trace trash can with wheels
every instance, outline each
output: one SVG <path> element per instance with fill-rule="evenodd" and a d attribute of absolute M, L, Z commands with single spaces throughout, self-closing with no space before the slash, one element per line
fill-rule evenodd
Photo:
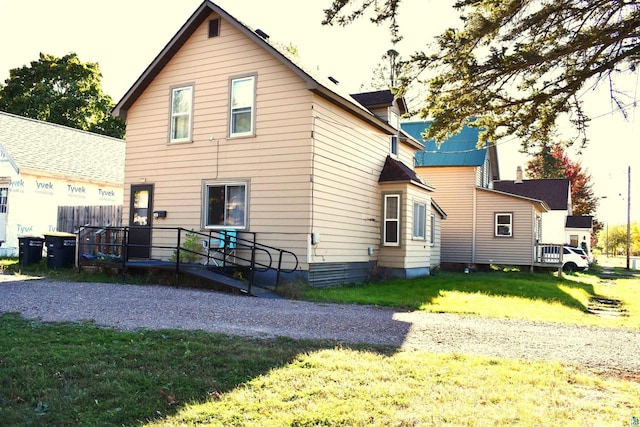
<path fill-rule="evenodd" d="M 42 258 L 44 238 L 35 236 L 18 236 L 19 244 L 19 263 L 23 266 L 27 266 L 39 263 Z"/>
<path fill-rule="evenodd" d="M 69 268 L 75 265 L 76 247 L 76 235 L 69 233 L 62 233 L 58 232 L 45 234 L 45 243 L 47 250 L 47 268 Z"/>

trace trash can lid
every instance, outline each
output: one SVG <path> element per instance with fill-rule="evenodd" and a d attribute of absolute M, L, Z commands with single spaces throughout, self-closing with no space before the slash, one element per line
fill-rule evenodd
<path fill-rule="evenodd" d="M 43 240 L 45 239 L 41 236 L 33 235 L 19 235 L 18 238 L 21 239 L 36 239 Z"/>
<path fill-rule="evenodd" d="M 76 237 L 76 234 L 69 233 L 63 232 L 52 232 L 48 233 L 45 233 L 44 235 L 45 237 L 49 236 L 54 237 Z"/>

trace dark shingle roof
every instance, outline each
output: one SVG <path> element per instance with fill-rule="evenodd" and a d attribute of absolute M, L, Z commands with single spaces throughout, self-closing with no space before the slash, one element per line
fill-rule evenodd
<path fill-rule="evenodd" d="M 83 180 L 106 183 L 122 184 L 124 180 L 125 141 L 110 137 L 91 133 L 51 123 L 25 118 L 0 111 L 0 149 L 17 172 L 30 171 Z"/>
<path fill-rule="evenodd" d="M 387 156 L 378 182 L 407 182 L 411 181 L 422 184 L 432 189 L 430 185 L 412 169 L 400 161 L 392 158 L 391 156 Z"/>
<path fill-rule="evenodd" d="M 500 191 L 545 201 L 552 210 L 568 210 L 570 205 L 570 183 L 568 179 L 562 179 L 549 179 L 523 180 L 520 182 L 510 180 L 494 181 L 493 186 L 494 189 Z"/>
<path fill-rule="evenodd" d="M 567 216 L 566 223 L 566 228 L 572 228 L 591 229 L 593 226 L 593 216 Z"/>

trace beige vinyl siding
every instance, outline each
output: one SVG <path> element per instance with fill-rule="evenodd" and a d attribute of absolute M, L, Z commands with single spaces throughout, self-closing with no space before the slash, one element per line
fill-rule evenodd
<path fill-rule="evenodd" d="M 478 190 L 477 194 L 478 198 L 477 212 L 478 224 L 478 231 L 476 251 L 476 262 L 481 264 L 532 265 L 533 259 L 533 249 L 534 223 L 536 210 L 530 201 L 502 195 L 487 191 Z M 512 213 L 513 237 L 494 237 L 494 219 L 496 213 Z"/>
<path fill-rule="evenodd" d="M 256 232 L 261 243 L 296 251 L 302 263 L 306 262 L 307 239 L 310 229 L 311 165 L 312 95 L 303 81 L 279 61 L 232 26 L 222 22 L 220 37 L 208 38 L 206 20 L 169 62 L 128 111 L 127 121 L 126 182 L 124 216 L 127 222 L 129 214 L 130 185 L 140 184 L 141 180 L 154 185 L 154 209 L 168 210 L 167 219 L 155 221 L 154 225 L 201 230 L 202 180 L 236 180 L 248 182 L 249 231 Z M 254 74 L 257 80 L 255 137 L 228 139 L 228 113 L 229 77 Z M 193 143 L 168 144 L 170 87 L 194 84 Z"/>
<path fill-rule="evenodd" d="M 319 233 L 320 241 L 309 253 L 310 262 L 364 262 L 372 259 L 367 252 L 370 247 L 376 252 L 380 244 L 381 195 L 378 180 L 389 149 L 388 136 L 360 119 L 347 114 L 341 109 L 322 98 L 316 96 L 314 106 L 313 170 L 312 175 L 313 197 L 311 204 L 313 211 L 313 232 Z"/>
<path fill-rule="evenodd" d="M 429 239 L 430 228 L 429 224 L 431 212 L 431 204 L 430 195 L 424 190 L 419 187 L 410 184 L 407 189 L 407 199 L 405 205 L 406 214 L 405 233 L 405 268 L 422 268 L 431 265 L 431 256 L 432 248 Z M 418 239 L 413 237 L 414 213 L 414 206 L 415 202 L 425 203 L 426 207 L 426 214 L 425 239 Z"/>
<path fill-rule="evenodd" d="M 434 213 L 435 217 L 435 220 L 433 225 L 435 229 L 434 237 L 436 239 L 431 247 L 430 266 L 433 268 L 440 266 L 441 262 L 441 231 L 443 220 L 439 213 L 435 211 L 431 205 L 430 207 L 431 211 L 428 211 L 429 216 Z M 431 224 L 429 217 L 428 220 L 428 225 L 432 225 Z M 431 231 L 428 227 L 427 231 L 430 233 Z"/>
<path fill-rule="evenodd" d="M 427 208 L 426 214 L 428 219 L 431 212 L 430 195 L 428 191 L 414 185 L 405 183 L 385 183 L 381 186 L 383 194 L 400 194 L 400 246 L 381 246 L 378 261 L 379 267 L 402 269 L 423 268 L 431 265 L 432 248 L 429 242 L 429 220 L 426 228 L 427 240 L 413 239 L 413 222 L 414 202 L 419 201 L 426 204 Z"/>
<path fill-rule="evenodd" d="M 476 167 L 417 167 L 416 172 L 435 188 L 435 197 L 438 204 L 447 215 L 447 219 L 441 222 L 441 263 L 472 263 L 473 255 L 474 233 L 473 227 L 474 221 L 474 200 L 476 173 Z"/>

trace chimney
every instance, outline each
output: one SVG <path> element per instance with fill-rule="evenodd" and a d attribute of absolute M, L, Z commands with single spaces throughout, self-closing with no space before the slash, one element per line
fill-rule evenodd
<path fill-rule="evenodd" d="M 516 172 L 516 178 L 515 183 L 518 184 L 522 184 L 523 182 L 523 172 L 521 166 L 518 166 Z"/>

